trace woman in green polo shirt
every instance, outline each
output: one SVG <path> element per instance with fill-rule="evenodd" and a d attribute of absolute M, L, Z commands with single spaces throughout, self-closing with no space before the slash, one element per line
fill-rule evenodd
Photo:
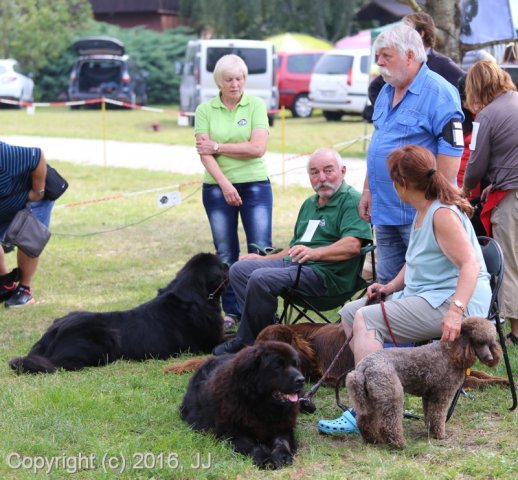
<path fill-rule="evenodd" d="M 240 216 L 245 231 L 249 254 L 255 250 L 250 245 L 271 246 L 272 216 L 272 191 L 263 155 L 266 151 L 269 132 L 266 105 L 262 99 L 243 93 L 248 71 L 246 64 L 238 55 L 224 55 L 215 65 L 214 78 L 220 91 L 217 96 L 203 103 L 196 109 L 195 118 L 196 149 L 205 168 L 203 184 L 203 203 L 208 217 L 217 254 L 219 258 L 230 266 L 239 259 L 238 220 Z M 231 324 L 240 313 L 232 290 L 228 288 L 223 294 L 222 301 L 226 324 Z"/>

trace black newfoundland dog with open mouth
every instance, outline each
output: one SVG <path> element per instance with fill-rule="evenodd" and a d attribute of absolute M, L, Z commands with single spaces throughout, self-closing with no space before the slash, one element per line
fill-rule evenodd
<path fill-rule="evenodd" d="M 181 417 L 196 430 L 210 431 L 222 439 L 229 439 L 235 451 L 251 456 L 255 465 L 264 469 L 274 469 L 291 464 L 297 447 L 294 435 L 294 430 L 299 410 L 299 397 L 304 385 L 304 378 L 298 367 L 299 361 L 297 352 L 289 345 L 275 341 L 264 341 L 245 348 L 235 355 L 225 355 L 211 358 L 202 364 L 190 380 L 187 391 L 180 408 Z"/>
<path fill-rule="evenodd" d="M 151 358 L 164 359 L 182 352 L 209 353 L 215 345 L 223 341 L 223 321 L 221 315 L 220 296 L 228 280 L 228 267 L 211 253 L 200 253 L 191 258 L 177 274 L 174 280 L 159 292 L 155 298 L 135 308 L 125 311 L 103 312 L 73 312 L 55 320 L 26 356 L 12 359 L 9 363 L 10 367 L 19 373 L 52 373 L 59 369 L 76 370 L 89 366 L 101 366 L 122 358 L 139 361 Z"/>

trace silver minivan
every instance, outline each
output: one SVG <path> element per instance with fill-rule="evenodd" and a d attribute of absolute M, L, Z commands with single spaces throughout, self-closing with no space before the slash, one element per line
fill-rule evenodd
<path fill-rule="evenodd" d="M 368 102 L 368 91 L 371 56 L 370 49 L 339 49 L 325 52 L 315 66 L 311 77 L 309 97 L 311 106 L 322 110 L 327 121 L 339 121 L 344 114 L 349 113 L 361 114 Z"/>
<path fill-rule="evenodd" d="M 182 77 L 179 91 L 180 101 L 180 111 L 179 123 L 183 117 L 189 125 L 194 126 L 194 113 L 198 105 L 216 96 L 219 90 L 213 79 L 213 73 L 216 62 L 225 54 L 236 54 L 244 60 L 248 68 L 248 77 L 245 87 L 247 93 L 262 98 L 266 104 L 270 125 L 273 125 L 274 116 L 278 108 L 279 99 L 275 65 L 276 55 L 273 43 L 265 41 L 232 39 L 211 39 L 209 40 L 194 40 L 188 42 L 184 61 L 182 67 Z"/>

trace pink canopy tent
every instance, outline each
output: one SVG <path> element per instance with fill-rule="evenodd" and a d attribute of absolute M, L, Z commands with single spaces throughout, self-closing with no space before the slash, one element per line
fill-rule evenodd
<path fill-rule="evenodd" d="M 337 43 L 336 41 L 335 47 L 340 49 L 349 48 L 371 48 L 371 30 L 362 30 L 358 34 L 342 38 Z"/>

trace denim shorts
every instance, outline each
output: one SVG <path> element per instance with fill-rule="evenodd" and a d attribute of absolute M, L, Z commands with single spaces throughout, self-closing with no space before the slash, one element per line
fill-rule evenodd
<path fill-rule="evenodd" d="M 31 202 L 31 208 L 33 213 L 45 226 L 49 227 L 51 218 L 51 213 L 55 202 L 51 200 L 43 200 L 39 201 Z M 0 223 L 0 241 L 3 241 L 8 228 L 12 220 L 6 222 Z"/>

